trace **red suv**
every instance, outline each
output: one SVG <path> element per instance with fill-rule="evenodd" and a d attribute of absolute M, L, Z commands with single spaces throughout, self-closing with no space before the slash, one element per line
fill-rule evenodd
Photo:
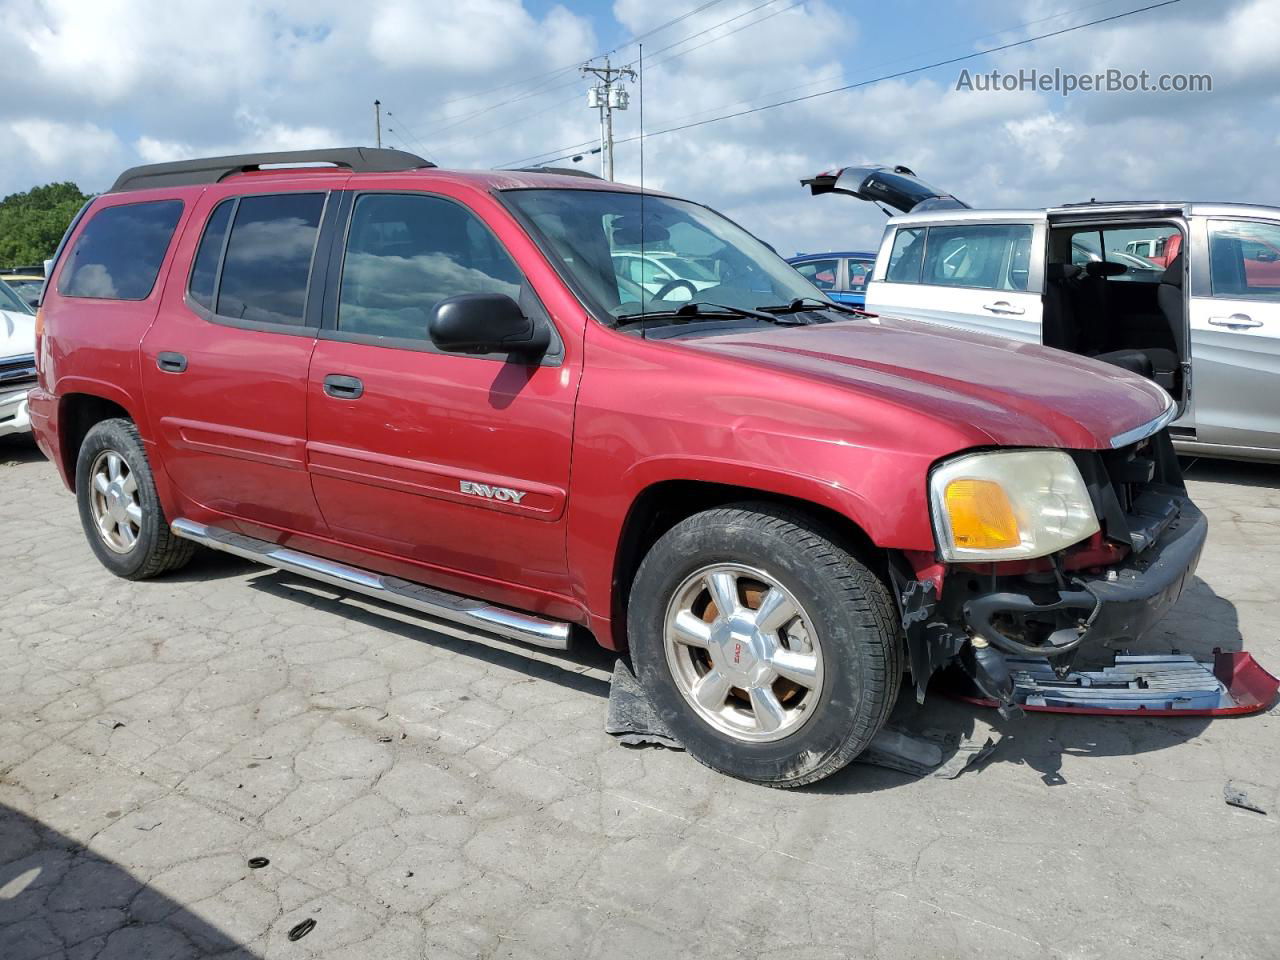
<path fill-rule="evenodd" d="M 63 239 L 41 309 L 31 416 L 38 441 L 75 494 L 90 547 L 112 573 L 135 580 L 178 569 L 199 543 L 510 638 L 561 648 L 575 631 L 630 655 L 649 697 L 695 758 L 734 776 L 779 787 L 816 781 L 851 761 L 884 723 L 908 668 L 919 696 L 937 668 L 958 663 L 985 694 L 1016 713 L 1006 656 L 1043 656 L 1064 669 L 1082 646 L 1140 636 L 1178 598 L 1204 543 L 1206 522 L 1187 497 L 1165 428 L 1175 409 L 1158 385 L 1114 366 L 1023 343 L 865 314 L 834 303 L 744 229 L 700 204 L 587 177 L 533 171 L 453 173 L 397 151 L 353 149 L 219 158 L 134 168 L 88 205 Z M 693 262 L 707 279 L 641 283 L 614 270 L 619 253 Z"/>

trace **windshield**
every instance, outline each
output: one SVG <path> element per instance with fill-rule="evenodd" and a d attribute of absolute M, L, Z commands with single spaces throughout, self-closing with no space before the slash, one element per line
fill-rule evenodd
<path fill-rule="evenodd" d="M 784 305 L 800 297 L 827 303 L 829 299 L 764 244 L 722 216 L 700 205 L 665 197 L 598 190 L 530 189 L 506 192 L 505 197 L 536 229 L 541 241 L 566 268 L 569 280 L 603 313 L 616 319 L 646 313 L 672 311 L 693 299 L 739 308 Z M 638 255 L 642 249 L 653 261 L 667 267 L 675 277 L 670 279 L 646 267 L 646 260 Z"/>
<path fill-rule="evenodd" d="M 4 281 L 0 279 L 0 310 L 29 314 L 34 313 L 26 302 Z"/>

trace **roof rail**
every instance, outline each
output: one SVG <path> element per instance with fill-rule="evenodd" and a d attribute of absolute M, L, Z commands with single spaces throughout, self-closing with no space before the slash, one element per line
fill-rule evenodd
<path fill-rule="evenodd" d="M 356 172 L 396 172 L 437 166 L 424 158 L 400 150 L 350 147 L 312 150 L 285 151 L 205 158 L 138 166 L 124 171 L 116 180 L 109 192 L 113 193 L 157 187 L 168 187 L 216 183 L 234 174 L 261 169 L 265 165 L 291 165 L 327 163 Z"/>
<path fill-rule="evenodd" d="M 597 179 L 603 179 L 602 177 L 581 168 L 567 167 L 537 166 L 526 166 L 528 167 L 504 168 L 511 172 L 535 173 L 583 177 Z"/>

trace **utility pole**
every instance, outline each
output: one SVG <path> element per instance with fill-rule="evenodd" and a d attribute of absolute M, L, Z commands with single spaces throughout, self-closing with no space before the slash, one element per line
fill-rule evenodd
<path fill-rule="evenodd" d="M 374 104 L 376 143 L 376 147 L 380 149 L 382 145 L 381 140 L 380 100 L 375 99 Z"/>
<path fill-rule="evenodd" d="M 635 81 L 636 73 L 628 67 L 612 68 L 607 56 L 604 66 L 600 67 L 587 63 L 581 69 L 581 73 L 594 75 L 599 82 L 588 91 L 588 107 L 599 111 L 601 130 L 602 173 L 606 180 L 614 180 L 613 132 L 612 111 L 628 109 L 629 95 L 620 79 L 625 77 Z"/>

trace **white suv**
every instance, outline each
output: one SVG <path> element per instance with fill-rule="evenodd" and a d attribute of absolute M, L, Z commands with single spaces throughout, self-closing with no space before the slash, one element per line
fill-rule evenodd
<path fill-rule="evenodd" d="M 1174 397 L 1182 412 L 1171 429 L 1177 448 L 1185 453 L 1280 461 L 1280 208 L 1228 203 L 1086 203 L 1047 209 L 975 210 L 919 181 L 906 168 L 846 168 L 805 181 L 816 193 L 841 192 L 904 210 L 887 221 L 866 297 L 867 311 L 904 316 L 1036 342 L 1099 359 L 1151 377 Z"/>

